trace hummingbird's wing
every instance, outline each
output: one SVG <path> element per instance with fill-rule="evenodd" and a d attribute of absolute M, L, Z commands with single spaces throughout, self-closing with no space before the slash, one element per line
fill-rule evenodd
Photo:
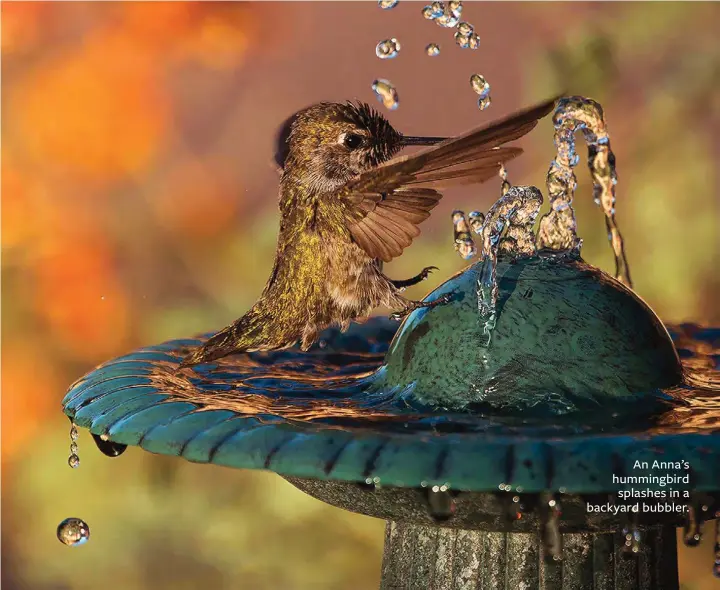
<path fill-rule="evenodd" d="M 345 185 L 336 195 L 350 236 L 371 258 L 378 258 L 386 262 L 398 256 L 420 232 L 417 225 L 428 217 L 443 195 L 436 189 L 451 185 L 481 183 L 497 175 L 500 165 L 522 153 L 520 148 L 498 146 L 521 137 L 534 128 L 538 121 L 552 110 L 555 104 L 555 99 L 517 113 L 456 138 L 450 139 L 411 156 L 396 158 L 359 176 Z"/>

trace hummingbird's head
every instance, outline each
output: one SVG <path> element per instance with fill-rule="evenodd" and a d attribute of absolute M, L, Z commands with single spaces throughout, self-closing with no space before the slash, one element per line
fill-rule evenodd
<path fill-rule="evenodd" d="M 428 145 L 442 140 L 442 138 L 407 138 L 395 130 L 383 116 L 366 103 L 321 103 L 302 110 L 288 119 L 279 132 L 276 161 L 283 170 L 283 175 L 301 175 L 306 182 L 311 182 L 319 192 L 331 191 L 362 173 L 390 159 L 405 145 Z"/>

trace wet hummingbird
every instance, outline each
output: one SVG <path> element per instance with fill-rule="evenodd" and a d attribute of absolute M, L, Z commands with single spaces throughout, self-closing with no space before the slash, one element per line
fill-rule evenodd
<path fill-rule="evenodd" d="M 448 295 L 431 302 L 412 301 L 402 296 L 404 289 L 425 279 L 434 267 L 424 268 L 416 277 L 395 281 L 384 274 L 382 264 L 400 255 L 420 233 L 418 224 L 427 218 L 442 196 L 438 189 L 451 185 L 481 183 L 497 175 L 501 165 L 522 153 L 522 149 L 503 145 L 528 133 L 555 106 L 552 99 L 455 138 L 409 137 L 397 132 L 383 116 L 364 103 L 320 103 L 300 111 L 288 119 L 279 134 L 276 160 L 281 169 L 279 204 L 281 219 L 274 266 L 261 296 L 247 313 L 206 341 L 182 360 L 181 368 L 222 358 L 233 353 L 283 349 L 299 344 L 302 351 L 310 348 L 324 329 L 335 324 L 346 330 L 352 320 L 368 315 L 376 307 L 385 306 L 396 311 L 391 317 L 398 319 L 420 307 L 430 307 L 448 302 Z M 431 146 L 412 155 L 393 158 L 405 146 Z"/>

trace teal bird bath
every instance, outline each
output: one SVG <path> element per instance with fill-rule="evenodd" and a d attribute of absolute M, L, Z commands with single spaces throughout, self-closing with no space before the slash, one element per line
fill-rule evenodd
<path fill-rule="evenodd" d="M 686 544 L 698 544 L 706 522 L 720 517 L 720 330 L 689 325 L 665 326 L 631 288 L 621 240 L 614 219 L 614 163 L 598 104 L 576 98 L 562 100 L 555 117 L 558 154 L 547 177 L 552 211 L 541 220 L 537 251 L 532 226 L 543 197 L 536 188 L 504 186 L 504 195 L 486 215 L 469 215 L 483 246 L 480 260 L 437 288 L 426 300 L 452 293 L 451 303 L 414 312 L 400 325 L 379 317 L 353 326 L 345 333 L 328 329 L 312 349 L 245 353 L 177 372 L 181 359 L 205 338 L 177 340 L 144 348 L 101 365 L 71 386 L 62 405 L 75 427 L 88 428 L 101 451 L 110 456 L 119 456 L 127 445 L 196 462 L 276 472 L 307 493 L 333 505 L 387 520 L 382 586 L 384 590 L 536 589 L 561 590 L 678 590 L 675 526 L 684 526 Z M 617 280 L 581 260 L 571 207 L 575 158 L 571 135 L 580 127 L 590 144 L 589 160 L 617 260 Z M 456 242 L 472 254 L 475 245 L 462 213 L 456 212 Z M 720 576 L 720 528 L 715 527 L 715 574 Z"/>
<path fill-rule="evenodd" d="M 617 281 L 572 257 L 549 256 L 498 264 L 498 318 L 489 347 L 472 346 L 472 337 L 483 330 L 477 319 L 477 276 L 484 262 L 475 264 L 437 289 L 429 299 L 451 290 L 457 295 L 447 306 L 413 312 L 395 334 L 395 323 L 379 318 L 352 327 L 346 334 L 331 329 L 308 354 L 296 350 L 238 355 L 182 373 L 175 373 L 181 359 L 200 339 L 178 340 L 142 349 L 100 366 L 73 385 L 63 401 L 64 411 L 77 426 L 88 428 L 107 454 L 116 454 L 120 445 L 136 445 L 155 453 L 180 456 L 190 461 L 274 471 L 304 491 L 334 505 L 389 521 L 382 588 L 461 588 L 459 570 L 481 587 L 504 588 L 505 579 L 556 588 L 678 588 L 673 527 L 685 524 L 691 544 L 703 523 L 720 510 L 720 403 L 717 386 L 720 331 L 689 326 L 671 328 L 680 357 L 666 329 L 644 303 Z M 672 487 L 689 492 L 672 499 L 621 497 L 635 487 L 621 478 L 654 473 L 688 478 Z M 588 506 L 642 505 L 640 512 L 588 512 Z M 671 468 L 638 470 L 636 466 L 657 461 Z M 663 491 L 666 486 L 656 481 L 639 485 L 644 490 Z M 598 576 L 607 578 L 607 585 L 589 585 Z"/>

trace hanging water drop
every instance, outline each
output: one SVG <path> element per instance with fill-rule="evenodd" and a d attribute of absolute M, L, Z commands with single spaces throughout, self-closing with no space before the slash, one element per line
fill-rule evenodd
<path fill-rule="evenodd" d="M 93 439 L 98 449 L 105 455 L 109 457 L 116 457 L 122 454 L 127 449 L 127 445 L 107 440 L 105 440 L 98 435 L 92 434 Z"/>
<path fill-rule="evenodd" d="M 488 94 L 488 96 L 479 99 L 478 102 L 478 107 L 480 110 L 484 110 L 488 108 L 491 104 L 491 98 Z"/>
<path fill-rule="evenodd" d="M 68 460 L 68 465 L 72 468 L 76 468 L 80 465 L 80 460 L 78 454 L 78 446 L 77 442 L 79 435 L 76 425 L 71 421 L 70 437 L 71 441 L 70 448 L 70 452 Z"/>
<path fill-rule="evenodd" d="M 428 56 L 433 57 L 438 56 L 440 53 L 440 48 L 438 44 L 434 43 L 431 43 L 426 46 L 425 51 Z"/>
<path fill-rule="evenodd" d="M 378 0 L 378 4 L 381 9 L 388 10 L 393 8 L 398 4 L 399 0 Z"/>
<path fill-rule="evenodd" d="M 67 518 L 60 523 L 57 528 L 57 538 L 64 544 L 68 546 L 74 547 L 82 545 L 88 541 L 90 534 L 89 526 L 82 520 L 78 518 Z"/>
<path fill-rule="evenodd" d="M 424 490 L 428 506 L 429 513 L 432 519 L 436 522 L 445 522 L 453 517 L 457 509 L 454 497 L 448 489 L 447 485 L 440 486 L 436 485 Z"/>
<path fill-rule="evenodd" d="M 393 38 L 384 40 L 378 43 L 376 47 L 376 54 L 378 58 L 383 59 L 392 59 L 396 57 L 401 47 L 397 39 Z"/>
<path fill-rule="evenodd" d="M 472 258 L 477 252 L 475 243 L 470 232 L 470 228 L 463 212 L 458 210 L 452 213 L 452 218 L 454 229 L 454 239 L 455 249 L 464 260 Z"/>
<path fill-rule="evenodd" d="M 376 79 L 372 85 L 372 89 L 381 103 L 390 110 L 395 110 L 399 105 L 399 100 L 397 91 L 390 81 L 383 79 Z"/>
<path fill-rule="evenodd" d="M 484 98 L 488 96 L 490 92 L 490 85 L 482 75 L 478 74 L 473 74 L 470 78 L 470 84 L 474 92 L 478 94 L 480 98 Z"/>
<path fill-rule="evenodd" d="M 560 504 L 551 493 L 545 493 L 541 495 L 540 517 L 541 521 L 542 543 L 546 558 L 551 558 L 556 561 L 561 559 L 562 555 L 562 539 L 559 528 Z"/>

